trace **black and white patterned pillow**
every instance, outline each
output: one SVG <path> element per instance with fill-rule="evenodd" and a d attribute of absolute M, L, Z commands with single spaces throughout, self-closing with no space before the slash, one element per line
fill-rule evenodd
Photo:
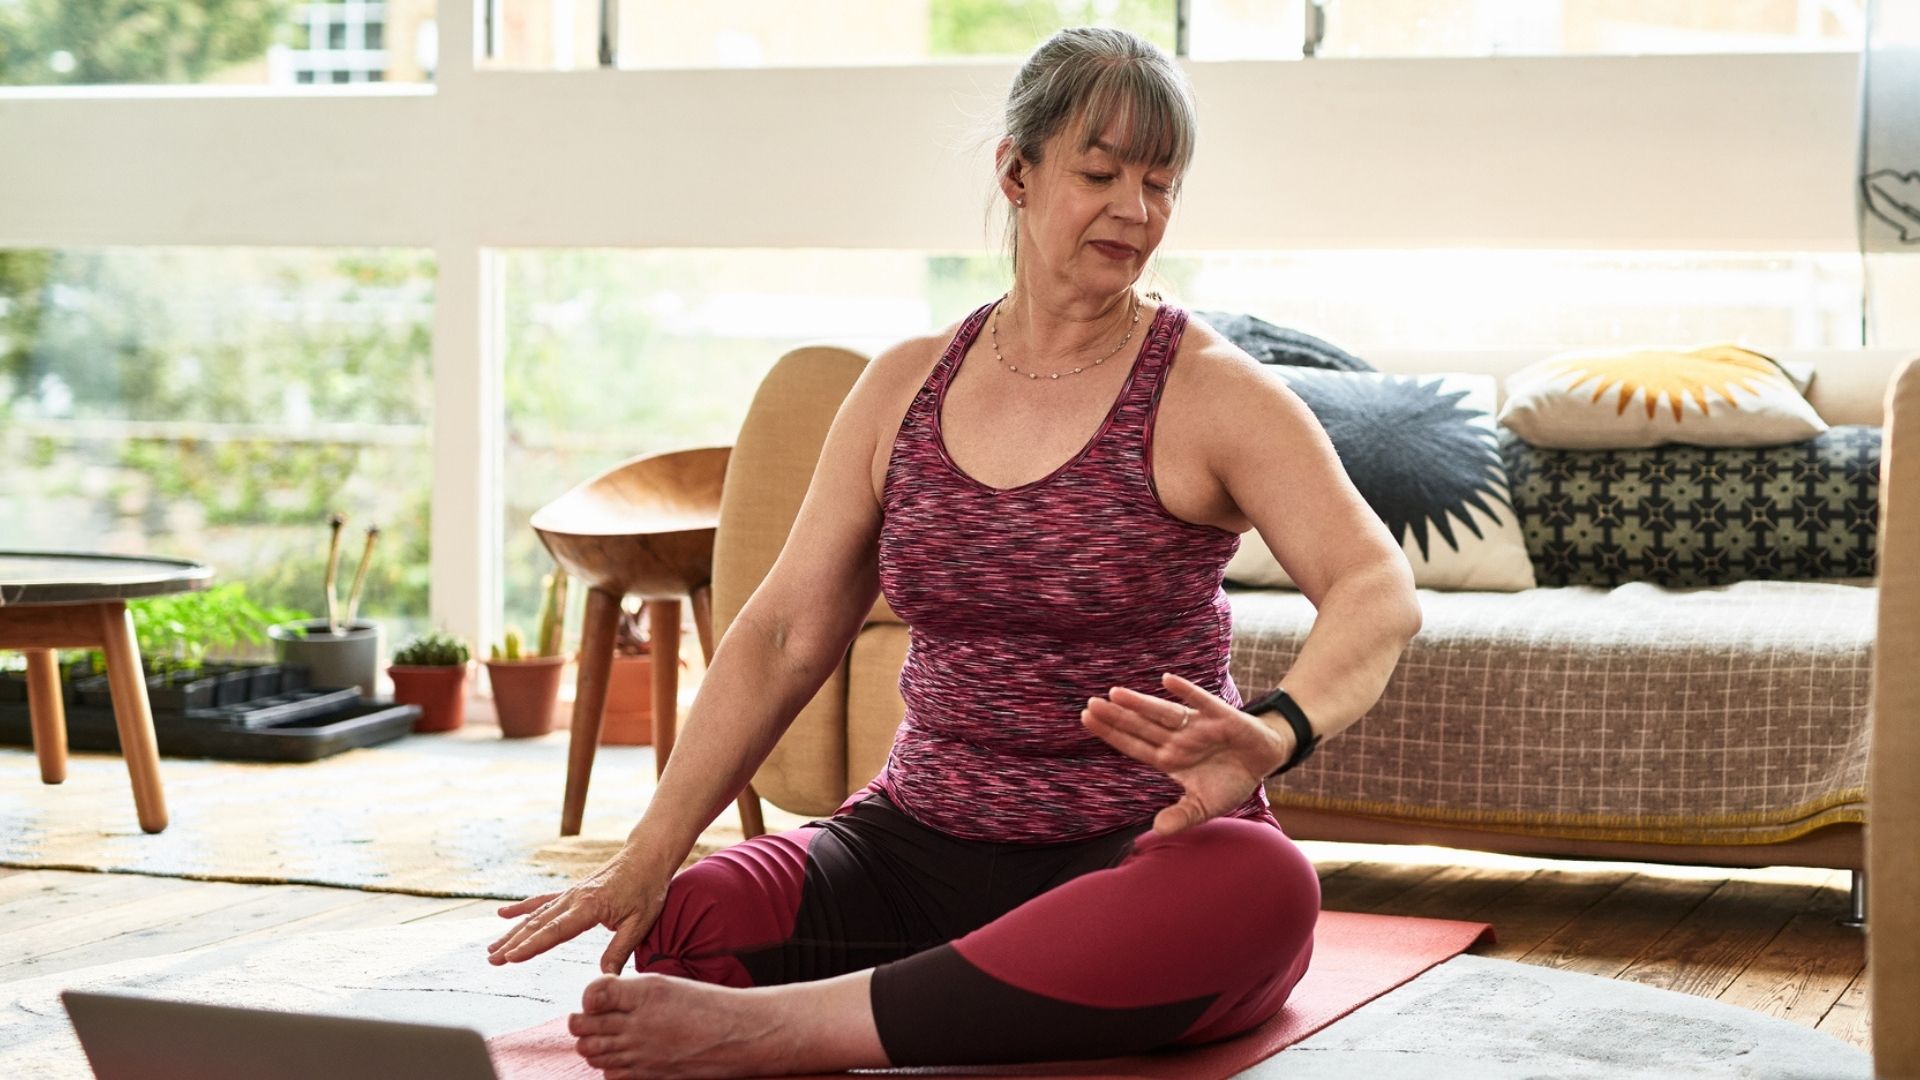
<path fill-rule="evenodd" d="M 1804 442 L 1768 447 L 1704 447 L 1680 445 L 1608 450 L 1565 450 L 1534 447 L 1502 428 L 1501 447 L 1537 577 L 1542 585 L 1615 585 L 1632 580 L 1672 586 L 1711 586 L 1749 579 L 1859 578 L 1875 575 L 1882 431 L 1876 426 L 1838 425 Z"/>
<path fill-rule="evenodd" d="M 1536 583 L 1518 518 L 1511 503 L 1493 419 L 1498 384 L 1493 376 L 1472 373 L 1415 375 L 1339 372 L 1275 365 L 1266 370 L 1285 380 L 1321 423 L 1356 489 L 1387 527 L 1409 559 L 1417 586 L 1437 589 L 1511 591 L 1533 588 Z M 1250 585 L 1287 586 L 1293 584 L 1257 532 L 1250 531 L 1225 572 L 1229 580 Z"/>

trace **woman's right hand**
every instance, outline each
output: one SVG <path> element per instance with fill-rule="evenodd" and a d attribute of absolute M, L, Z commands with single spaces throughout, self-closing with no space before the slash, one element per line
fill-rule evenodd
<path fill-rule="evenodd" d="M 603 972 L 618 976 L 660 913 L 673 874 L 649 867 L 629 849 L 624 849 L 596 871 L 565 891 L 531 897 L 497 909 L 502 918 L 526 917 L 507 934 L 489 946 L 489 963 L 499 965 L 527 960 L 572 939 L 597 924 L 615 932 L 600 964 Z"/>

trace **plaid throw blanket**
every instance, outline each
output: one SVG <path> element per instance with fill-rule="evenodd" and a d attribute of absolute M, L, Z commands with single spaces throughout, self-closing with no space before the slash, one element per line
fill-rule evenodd
<path fill-rule="evenodd" d="M 1273 804 L 1563 837 L 1699 844 L 1780 842 L 1835 822 L 1864 822 L 1870 676 L 1877 593 L 1868 580 L 1745 581 L 1725 586 L 1679 589 L 1640 583 L 1534 589 L 1516 593 L 1419 591 L 1425 619 L 1377 705 L 1357 723 L 1323 745 L 1310 762 L 1268 786 Z M 1232 677 L 1248 698 L 1278 684 L 1295 659 L 1316 614 L 1302 594 L 1291 590 L 1229 590 L 1235 621 Z"/>

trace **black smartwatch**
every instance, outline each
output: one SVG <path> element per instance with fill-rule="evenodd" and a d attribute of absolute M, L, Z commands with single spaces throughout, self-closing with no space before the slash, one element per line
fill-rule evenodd
<path fill-rule="evenodd" d="M 1304 711 L 1284 689 L 1277 689 L 1242 707 L 1242 711 L 1255 716 L 1270 712 L 1280 712 L 1295 733 L 1296 743 L 1290 758 L 1266 776 L 1263 780 L 1270 780 L 1297 766 L 1313 753 L 1323 737 L 1314 734 Z"/>

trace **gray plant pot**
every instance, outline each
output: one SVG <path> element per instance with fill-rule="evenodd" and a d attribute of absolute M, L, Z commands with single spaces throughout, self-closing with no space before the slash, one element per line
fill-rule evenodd
<path fill-rule="evenodd" d="M 382 639 L 381 624 L 364 620 L 351 623 L 343 634 L 332 634 L 325 619 L 279 625 L 269 627 L 268 635 L 276 644 L 279 660 L 282 665 L 308 668 L 307 686 L 326 689 L 356 687 L 364 698 L 373 698 L 377 687 Z"/>

